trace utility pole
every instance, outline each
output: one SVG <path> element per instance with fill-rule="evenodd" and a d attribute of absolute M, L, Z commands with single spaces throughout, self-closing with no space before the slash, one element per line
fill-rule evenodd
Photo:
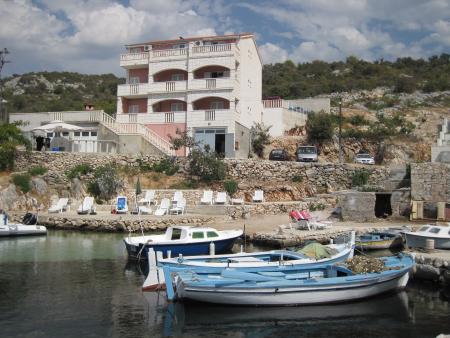
<path fill-rule="evenodd" d="M 342 97 L 339 102 L 339 133 L 338 137 L 339 147 L 339 163 L 342 163 L 342 125 Z"/>
<path fill-rule="evenodd" d="M 10 63 L 12 61 L 6 60 L 6 55 L 10 53 L 9 52 L 6 47 L 2 50 L 0 50 L 0 120 L 8 124 L 9 120 L 5 109 L 5 112 L 2 105 L 7 102 L 7 101 L 3 99 L 3 85 L 1 81 L 1 72 L 3 68 L 3 67 L 6 63 Z"/>

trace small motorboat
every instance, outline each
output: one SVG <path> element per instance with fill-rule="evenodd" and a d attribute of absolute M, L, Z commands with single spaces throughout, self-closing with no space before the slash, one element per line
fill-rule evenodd
<path fill-rule="evenodd" d="M 411 247 L 426 248 L 426 240 L 430 239 L 434 240 L 434 249 L 450 249 L 450 226 L 440 225 L 427 224 L 423 226 L 416 232 L 408 231 L 403 232 L 406 238 L 406 246 Z"/>
<path fill-rule="evenodd" d="M 37 225 L 37 214 L 27 213 L 23 218 L 22 223 L 9 223 L 7 214 L 1 212 L 0 217 L 0 237 L 13 236 L 19 236 L 42 235 L 47 235 L 47 230 L 45 226 Z"/>
<path fill-rule="evenodd" d="M 239 270 L 252 271 L 279 271 L 296 269 L 300 267 L 305 268 L 314 268 L 319 266 L 341 262 L 353 257 L 355 242 L 355 233 L 352 232 L 348 241 L 341 244 L 330 244 L 325 246 L 318 243 L 311 243 L 298 251 L 286 250 L 275 250 L 259 252 L 247 253 L 242 252 L 233 254 L 196 256 L 187 257 L 181 256 L 172 258 L 158 259 L 156 254 L 153 250 L 149 250 L 149 272 L 142 288 L 144 292 L 164 288 L 165 283 L 162 271 L 162 267 L 169 266 L 188 269 L 191 271 L 198 269 L 204 271 L 208 268 L 211 273 L 219 273 L 225 268 L 231 268 Z"/>
<path fill-rule="evenodd" d="M 167 258 L 169 250 L 172 256 L 184 255 L 188 256 L 197 255 L 207 255 L 210 251 L 210 244 L 214 243 L 215 252 L 219 254 L 229 252 L 237 238 L 243 235 L 243 230 L 229 230 L 219 231 L 213 228 L 207 227 L 179 226 L 169 226 L 164 235 L 136 236 L 130 236 L 124 239 L 129 258 L 138 259 L 147 259 L 149 249 L 153 247 L 153 250 L 162 252 L 163 256 Z"/>
<path fill-rule="evenodd" d="M 388 232 L 371 232 L 356 237 L 356 241 L 355 245 L 356 249 L 363 251 L 366 250 L 394 249 L 403 246 L 403 237 L 399 234 Z"/>
<path fill-rule="evenodd" d="M 286 271 L 260 271 L 248 272 L 235 269 L 227 268 L 216 274 L 206 271 L 198 270 L 194 272 L 187 269 L 167 266 L 163 267 L 167 288 L 167 296 L 169 300 L 180 299 L 187 299 L 204 302 L 234 305 L 253 305 L 269 306 L 318 304 L 353 301 L 404 288 L 408 282 L 410 269 L 414 266 L 414 258 L 408 255 L 398 255 L 398 256 L 382 258 L 386 270 L 377 273 L 355 274 L 345 266 L 333 265 L 326 265 L 316 268 L 302 268 Z"/>

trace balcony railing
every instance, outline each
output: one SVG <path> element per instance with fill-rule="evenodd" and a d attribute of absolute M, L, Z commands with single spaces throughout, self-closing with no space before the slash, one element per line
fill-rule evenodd
<path fill-rule="evenodd" d="M 215 119 L 215 110 L 205 110 L 205 121 L 214 121 Z"/>
<path fill-rule="evenodd" d="M 192 50 L 193 54 L 199 53 L 203 53 L 220 52 L 231 51 L 232 49 L 232 45 L 234 44 L 216 44 L 218 45 L 213 45 L 197 46 L 193 47 Z"/>
<path fill-rule="evenodd" d="M 148 88 L 148 84 L 146 83 L 141 83 L 137 84 L 127 84 L 119 85 L 118 88 L 118 96 L 122 96 L 141 95 L 147 95 L 149 90 Z"/>
<path fill-rule="evenodd" d="M 230 109 L 210 109 L 206 110 L 198 110 L 188 111 L 187 116 L 188 122 L 193 124 L 197 124 L 199 126 L 204 126 L 208 125 L 208 122 L 215 121 L 218 123 L 226 124 L 231 121 L 234 117 L 234 110 Z"/>
<path fill-rule="evenodd" d="M 121 54 L 120 57 L 120 66 L 127 67 L 125 66 L 143 65 L 148 64 L 149 54 L 148 52 L 143 52 L 141 53 L 129 53 Z"/>
<path fill-rule="evenodd" d="M 230 77 L 225 77 L 223 78 L 215 78 L 195 79 L 191 80 L 189 84 L 189 89 L 193 90 L 210 89 L 222 89 L 233 88 L 234 86 L 233 79 Z"/>
<path fill-rule="evenodd" d="M 152 93 L 157 92 L 170 92 L 181 91 L 185 91 L 187 87 L 187 81 L 169 81 L 165 82 L 154 82 L 150 84 L 150 88 L 149 88 Z"/>

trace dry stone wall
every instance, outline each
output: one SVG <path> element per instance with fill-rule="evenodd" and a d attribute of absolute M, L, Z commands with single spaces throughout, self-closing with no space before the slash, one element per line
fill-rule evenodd
<path fill-rule="evenodd" d="M 418 201 L 441 202 L 450 202 L 450 164 L 438 163 L 415 163 L 411 165 L 411 198 Z"/>

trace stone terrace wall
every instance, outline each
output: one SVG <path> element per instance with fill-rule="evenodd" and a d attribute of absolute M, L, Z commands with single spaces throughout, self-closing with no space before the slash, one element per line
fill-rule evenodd
<path fill-rule="evenodd" d="M 283 162 L 260 160 L 243 160 L 225 159 L 229 176 L 237 180 L 260 183 L 292 182 L 292 178 L 297 175 L 302 177 L 303 182 L 312 187 L 326 187 L 328 191 L 347 189 L 351 187 L 351 180 L 355 171 L 363 168 L 370 172 L 369 185 L 383 185 L 389 174 L 388 169 L 384 167 L 372 166 L 364 166 L 353 164 L 339 164 L 329 163 L 325 164 L 315 163 Z M 16 162 L 16 170 L 26 170 L 31 167 L 39 165 L 44 166 L 51 172 L 62 173 L 81 163 L 88 163 L 95 168 L 95 167 L 110 163 L 125 165 L 138 166 L 137 159 L 141 159 L 147 162 L 152 163 L 159 161 L 159 157 L 151 156 L 107 154 L 77 153 L 59 153 L 33 152 L 30 154 L 20 153 Z M 177 158 L 181 170 L 185 170 L 186 158 Z"/>
<path fill-rule="evenodd" d="M 450 164 L 438 163 L 415 163 L 411 165 L 411 197 L 413 200 L 434 202 L 450 202 Z"/>

